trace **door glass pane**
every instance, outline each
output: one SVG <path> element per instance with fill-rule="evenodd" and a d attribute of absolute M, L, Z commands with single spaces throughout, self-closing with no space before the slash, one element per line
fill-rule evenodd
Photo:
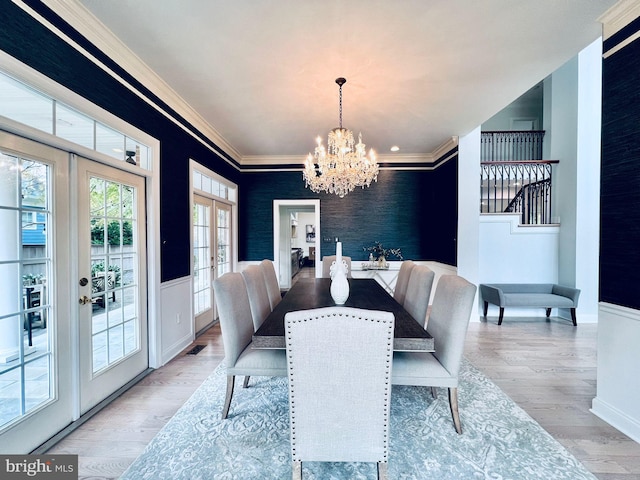
<path fill-rule="evenodd" d="M 51 167 L 47 164 L 0 153 L 0 243 L 0 321 L 0 429 L 18 420 L 32 410 L 52 400 L 54 388 L 53 366 L 54 362 L 50 325 L 52 321 L 49 296 L 51 291 L 52 265 L 50 242 L 52 219 L 50 196 L 51 190 Z"/>
<path fill-rule="evenodd" d="M 4 116 L 51 134 L 53 122 L 53 101 L 49 98 L 42 95 L 27 86 L 4 75 L 0 75 L 0 115 Z"/>
<path fill-rule="evenodd" d="M 211 308 L 212 306 L 209 294 L 211 274 L 210 270 L 211 261 L 210 217 L 211 211 L 210 206 L 194 203 L 193 222 L 193 237 L 194 245 L 193 249 L 194 261 L 194 302 L 195 316 Z"/>
<path fill-rule="evenodd" d="M 230 211 L 227 207 L 217 206 L 217 244 L 218 248 L 217 255 L 217 276 L 222 276 L 223 274 L 231 271 L 231 218 Z"/>
<path fill-rule="evenodd" d="M 78 112 L 59 103 L 56 103 L 56 136 L 86 147 L 92 149 L 94 148 L 94 121 L 90 118 Z"/>
<path fill-rule="evenodd" d="M 137 224 L 137 190 L 131 186 L 90 176 L 89 189 L 91 197 L 90 204 L 92 299 L 92 325 L 93 373 L 106 368 L 138 350 L 140 345 L 138 336 L 130 333 L 139 329 L 137 302 L 138 273 L 135 267 L 138 262 L 139 251 L 134 232 Z M 123 324 L 126 320 L 129 335 L 126 339 Z"/>

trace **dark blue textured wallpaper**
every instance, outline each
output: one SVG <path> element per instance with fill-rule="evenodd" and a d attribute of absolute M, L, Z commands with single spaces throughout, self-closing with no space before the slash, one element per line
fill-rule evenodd
<path fill-rule="evenodd" d="M 640 239 L 640 39 L 635 41 L 605 59 L 603 66 L 602 162 L 601 169 L 601 227 L 600 250 L 600 300 L 640 310 Z M 636 30 L 640 27 L 640 23 L 634 22 Z M 627 36 L 635 33 L 626 29 Z M 616 44 L 622 40 L 616 37 Z"/>
<path fill-rule="evenodd" d="M 239 246 L 240 257 L 245 260 L 257 260 L 273 257 L 273 199 L 320 198 L 321 232 L 315 233 L 323 238 L 339 238 L 343 244 L 343 254 L 357 261 L 368 258 L 362 248 L 379 241 L 387 248 L 401 248 L 404 258 L 418 260 L 435 260 L 452 265 L 456 264 L 457 200 L 457 156 L 432 171 L 403 171 L 381 170 L 377 182 L 367 189 L 357 189 L 342 199 L 335 195 L 316 194 L 305 188 L 301 172 L 263 173 L 244 173 L 241 187 L 243 202 L 240 209 L 242 239 Z M 323 255 L 335 254 L 335 245 L 331 242 L 322 242 Z"/>

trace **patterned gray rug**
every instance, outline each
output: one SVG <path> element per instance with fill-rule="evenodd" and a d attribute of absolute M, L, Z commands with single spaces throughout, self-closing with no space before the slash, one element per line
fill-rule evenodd
<path fill-rule="evenodd" d="M 415 387 L 393 387 L 392 395 L 390 448 L 388 469 L 390 479 L 511 479 L 515 480 L 542 479 L 568 480 L 595 479 L 578 461 L 481 372 L 465 360 L 459 390 L 459 406 L 463 430 L 462 436 L 455 432 L 451 418 L 445 389 L 439 389 L 438 399 L 433 400 L 429 388 Z M 237 381 L 229 419 L 220 420 L 226 381 L 223 368 L 219 366 L 151 442 L 143 453 L 123 475 L 122 479 L 184 480 L 279 479 L 291 478 L 291 461 L 289 431 L 287 387 L 285 378 L 252 377 L 249 388 L 243 389 Z M 303 478 L 308 480 L 351 479 L 376 479 L 375 464 L 355 463 L 310 463 L 303 463 Z"/>

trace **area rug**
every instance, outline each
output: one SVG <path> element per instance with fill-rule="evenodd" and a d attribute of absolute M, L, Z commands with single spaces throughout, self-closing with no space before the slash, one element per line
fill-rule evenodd
<path fill-rule="evenodd" d="M 575 458 L 482 373 L 465 360 L 461 372 L 459 403 L 463 434 L 456 433 L 451 419 L 446 389 L 439 389 L 437 399 L 433 399 L 429 388 L 394 386 L 392 392 L 391 417 L 388 469 L 390 479 L 467 479 L 516 480 L 545 479 L 565 480 L 596 479 Z M 286 378 L 252 377 L 248 389 L 241 388 L 241 381 L 237 381 L 228 420 L 220 420 L 226 384 L 224 368 L 220 365 L 149 444 L 144 452 L 120 478 L 132 480 L 149 479 L 185 480 L 280 479 L 291 478 L 291 459 Z M 376 464 L 358 463 L 329 463 L 303 462 L 303 478 L 309 480 L 376 479 Z"/>

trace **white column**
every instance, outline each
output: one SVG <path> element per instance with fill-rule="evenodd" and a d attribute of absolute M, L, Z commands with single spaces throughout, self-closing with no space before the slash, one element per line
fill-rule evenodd
<path fill-rule="evenodd" d="M 20 311 L 21 291 L 22 282 L 19 276 L 19 263 L 5 264 L 0 267 L 0 316 L 8 315 Z M 0 236 L 0 258 L 4 261 L 18 261 L 20 238 L 20 220 L 18 211 L 2 208 L 0 212 L 0 228 L 2 232 Z M 0 207 L 17 207 L 18 191 L 19 165 L 17 159 L 10 157 L 0 157 Z M 20 322 L 19 315 L 14 315 L 0 320 L 0 363 L 5 363 L 14 360 L 18 357 L 19 345 Z"/>

